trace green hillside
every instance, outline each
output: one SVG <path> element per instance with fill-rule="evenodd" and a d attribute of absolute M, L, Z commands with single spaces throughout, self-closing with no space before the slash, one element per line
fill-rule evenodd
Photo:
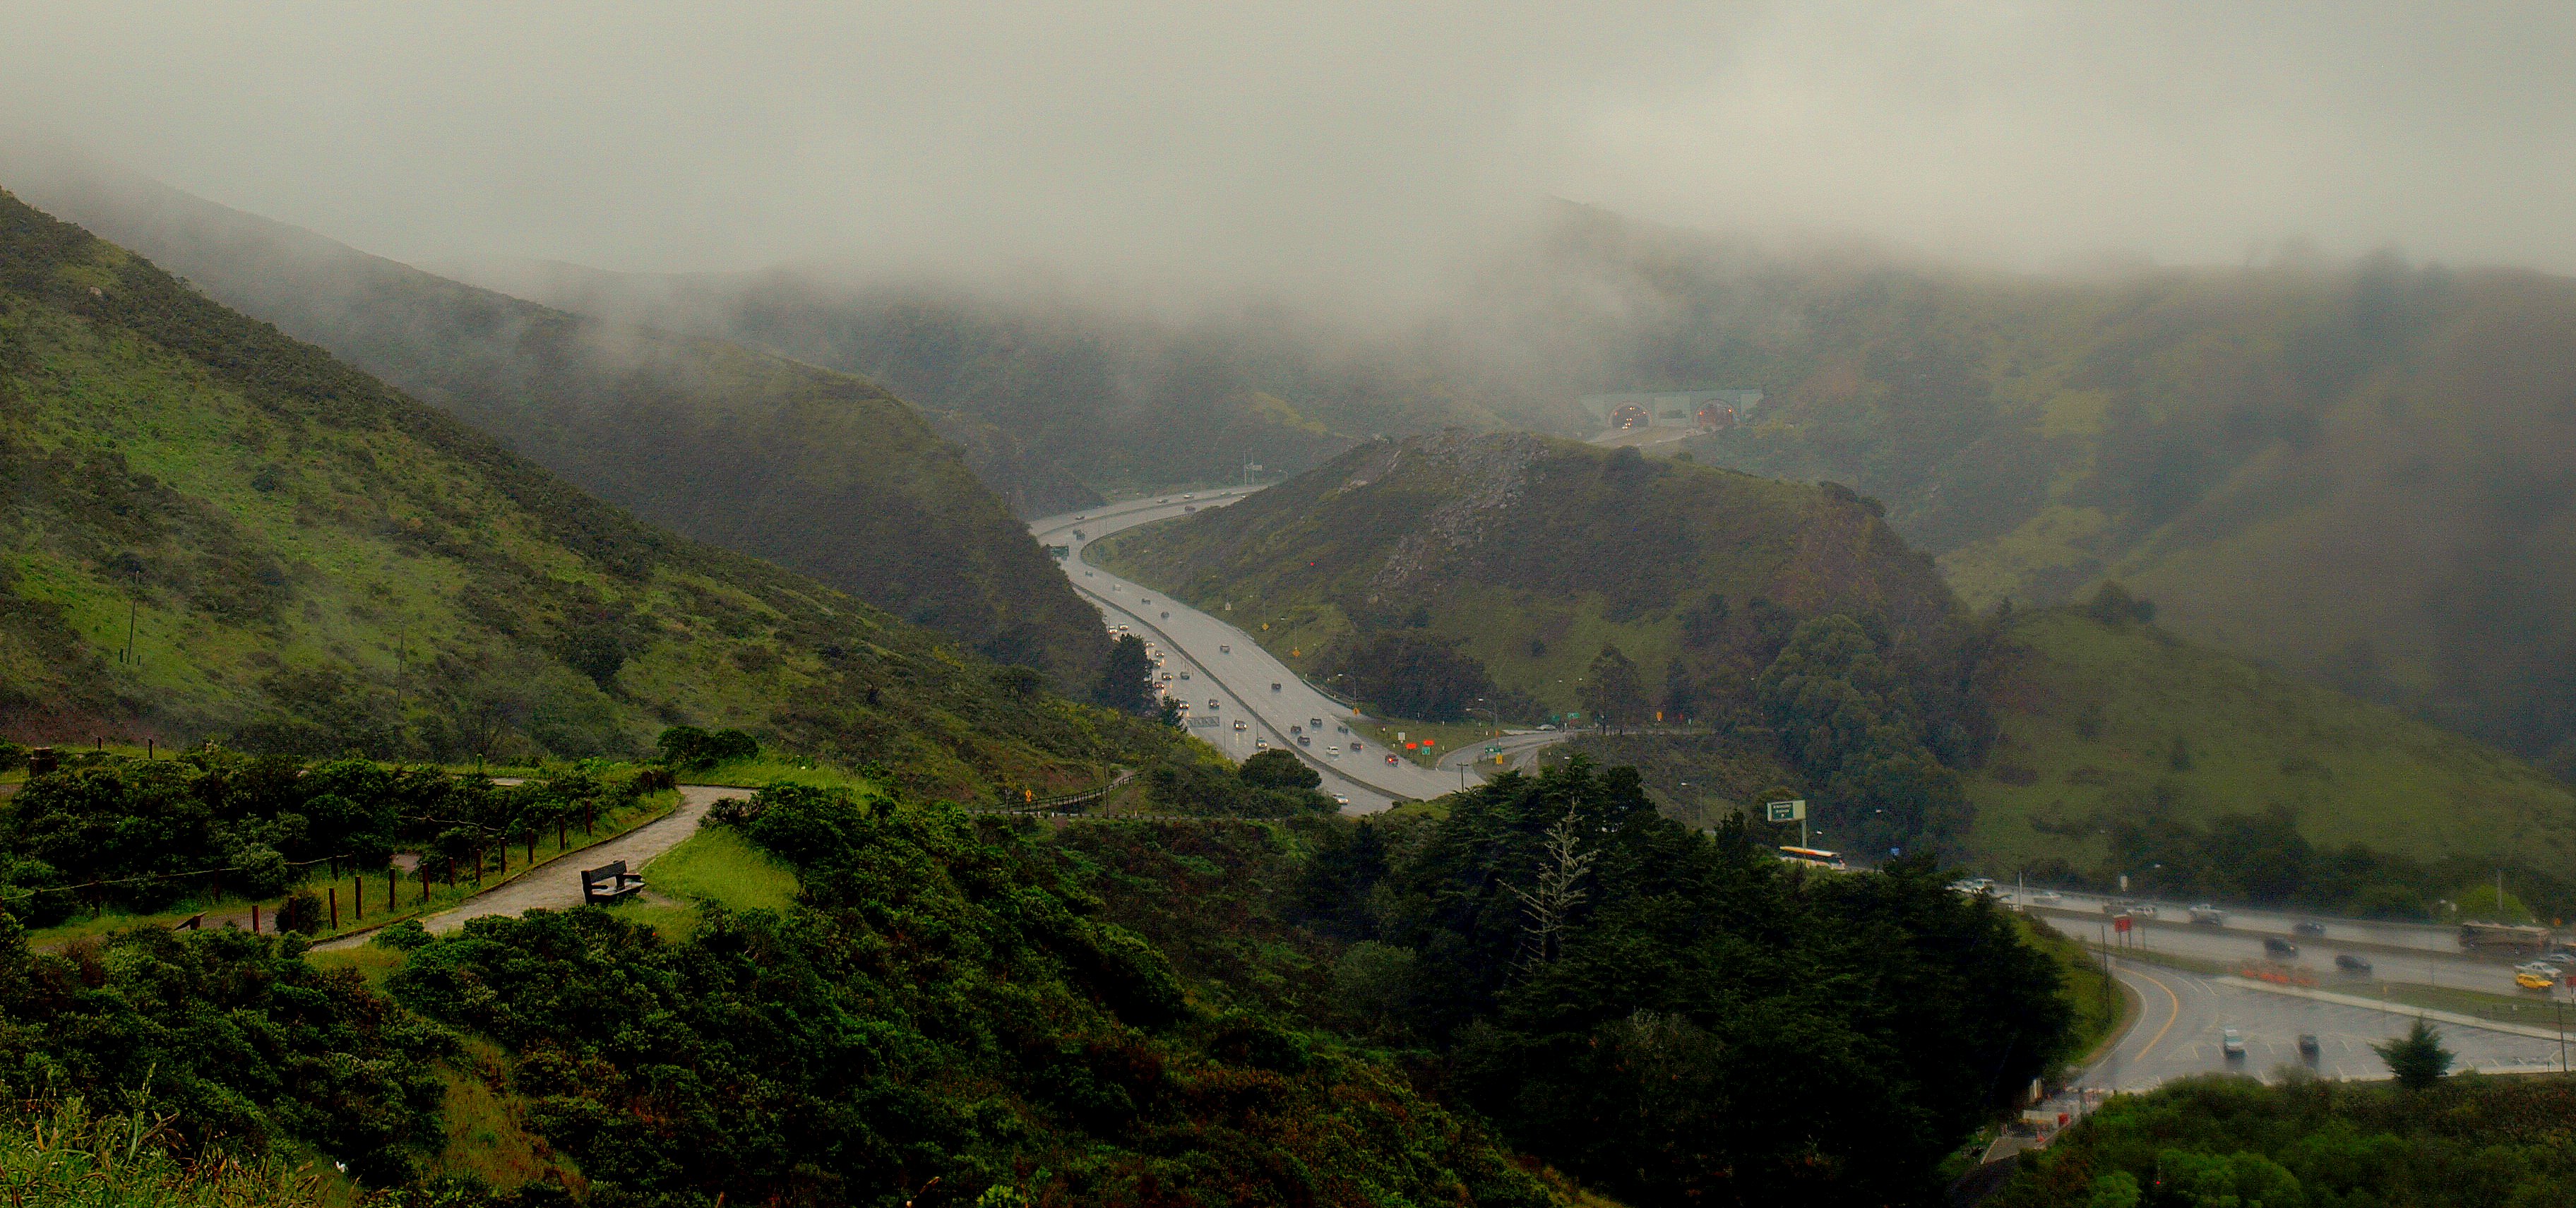
<path fill-rule="evenodd" d="M 474 425 L 589 492 L 683 534 L 794 568 L 906 619 L 950 633 L 994 658 L 1040 667 L 1064 690 L 1086 685 L 1107 652 L 1096 614 L 1060 580 L 1006 503 L 981 485 L 966 456 L 1037 512 L 1086 505 L 1098 496 L 1049 475 L 1001 428 L 953 411 L 924 416 L 873 383 L 732 343 L 585 318 L 457 283 L 158 185 L 92 168 L 33 160 L 16 165 L 39 202 L 151 258 L 226 304 L 269 322 Z"/>
<path fill-rule="evenodd" d="M 2238 843 L 2254 843 L 2259 821 L 2286 815 L 2303 841 L 2329 853 L 2357 846 L 2430 864 L 2456 860 L 2472 871 L 2501 862 L 2559 875 L 2576 860 L 2576 791 L 2513 756 L 2377 706 L 2179 640 L 2147 624 L 2108 624 L 2078 610 L 2053 610 L 2016 617 L 2004 633 L 2008 654 L 1992 693 L 2002 732 L 1986 764 L 1968 782 L 1978 808 L 1972 847 L 1990 867 L 2010 869 L 2056 862 L 2081 870 L 2132 871 L 2118 865 L 2156 861 L 2129 848 L 2155 839 L 2122 830 L 2147 826 L 2185 834 L 2236 823 Z"/>
<path fill-rule="evenodd" d="M 1501 689 L 1548 713 L 1583 710 L 1582 683 L 1605 645 L 1619 649 L 1659 697 L 1675 662 L 1711 696 L 1747 689 L 1764 630 L 1774 645 L 1798 619 L 1835 611 L 1880 616 L 1901 633 L 1928 632 L 1954 608 L 1935 571 L 1848 491 L 1770 480 L 1525 434 L 1447 434 L 1371 443 L 1242 503 L 1114 536 L 1088 547 L 1091 559 L 1229 617 L 1302 671 L 1365 681 L 1377 670 L 1376 650 L 1414 638 L 1451 642 Z"/>
<path fill-rule="evenodd" d="M 1027 672 L 993 666 L 839 592 L 756 560 L 667 535 L 589 497 L 456 421 L 193 291 L 142 259 L 0 193 L 0 530 L 0 733 L 58 742 L 129 733 L 174 742 L 212 736 L 279 751 L 441 758 L 637 752 L 670 723 L 747 726 L 811 750 L 894 765 L 919 790 L 972 796 L 1013 784 L 1072 785 L 1096 778 L 1102 761 L 1169 742 L 1155 732 L 1043 695 Z"/>

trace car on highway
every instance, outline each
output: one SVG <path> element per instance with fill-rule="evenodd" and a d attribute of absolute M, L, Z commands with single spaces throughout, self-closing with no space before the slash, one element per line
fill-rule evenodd
<path fill-rule="evenodd" d="M 1230 644 L 1220 644 L 1220 654 L 1230 654 L 1231 649 Z"/>
<path fill-rule="evenodd" d="M 1094 577 L 1094 572 L 1087 570 L 1083 572 L 1085 577 Z"/>
<path fill-rule="evenodd" d="M 2301 920 L 2293 925 L 2292 930 L 2294 934 L 2310 937 L 2321 937 L 2325 935 L 2326 929 L 2323 923 L 2312 920 Z"/>
<path fill-rule="evenodd" d="M 2042 890 L 2031 895 L 2030 901 L 2036 904 L 2055 904 L 2062 903 L 2064 899 L 2063 894 L 2057 891 L 2049 890 Z"/>
<path fill-rule="evenodd" d="M 2225 912 L 2212 904 L 2204 903 L 2192 907 L 2189 912 L 2190 922 L 2197 925 L 2223 926 L 2227 920 Z"/>
<path fill-rule="evenodd" d="M 1338 745 L 1330 745 L 1327 749 L 1329 755 L 1337 759 L 1343 749 Z"/>
<path fill-rule="evenodd" d="M 1334 794 L 1334 800 L 1338 806 L 1346 807 L 1350 804 L 1350 800 L 1346 795 L 1338 794 Z"/>
<path fill-rule="evenodd" d="M 1355 737 L 1350 742 L 1351 749 L 1355 752 L 1363 748 L 1363 742 Z"/>
<path fill-rule="evenodd" d="M 1161 682 L 1169 683 L 1174 681 L 1174 675 L 1169 672 L 1163 672 L 1159 678 Z"/>
<path fill-rule="evenodd" d="M 2295 943 L 2280 937 L 2265 937 L 2263 942 L 2266 954 L 2272 957 L 2285 959 L 2295 957 L 2299 954 L 2299 948 Z"/>
<path fill-rule="evenodd" d="M 1179 673 L 1179 679 L 1186 681 L 1190 679 L 1192 675 L 1186 670 L 1184 670 Z"/>
<path fill-rule="evenodd" d="M 1394 766 L 1398 763 L 1398 759 L 1396 755 L 1391 752 L 1385 756 L 1385 763 L 1390 766 Z"/>
<path fill-rule="evenodd" d="M 2349 953 L 2341 953 L 2336 956 L 2335 963 L 2338 969 L 2343 972 L 2366 975 L 2372 973 L 2374 968 L 2371 962 L 2360 956 Z"/>
<path fill-rule="evenodd" d="M 1324 724 L 1322 718 L 1318 717 L 1309 719 L 1308 726 L 1312 729 L 1320 731 Z"/>
<path fill-rule="evenodd" d="M 1274 692 L 1280 692 L 1283 686 L 1278 682 L 1272 682 L 1269 689 Z"/>
<path fill-rule="evenodd" d="M 1268 749 L 1270 745 L 1265 738 L 1256 738 L 1256 749 Z"/>
<path fill-rule="evenodd" d="M 2562 950 L 2544 954 L 2534 959 L 2536 963 L 2545 963 L 2564 969 L 2576 968 L 2576 952 Z"/>
<path fill-rule="evenodd" d="M 1237 731 L 1243 731 L 1248 730 L 1248 723 L 1242 719 L 1238 719 L 1233 722 L 1233 729 Z"/>
<path fill-rule="evenodd" d="M 1296 737 L 1297 744 L 1302 747 L 1311 746 L 1311 736 L 1301 734 Z"/>
<path fill-rule="evenodd" d="M 1170 611 L 1162 611 L 1160 614 L 1160 619 L 1168 620 L 1171 616 Z"/>
<path fill-rule="evenodd" d="M 2538 965 L 2525 965 L 2515 969 L 2515 981 L 2517 986 L 2523 989 L 2544 991 L 2552 989 L 2558 983 L 2558 971 L 2554 966 Z"/>
<path fill-rule="evenodd" d="M 2222 1033 L 2222 1050 L 2225 1057 L 2231 1060 L 2244 1057 L 2246 1053 L 2246 1045 L 2240 1032 L 2234 1028 L 2225 1028 Z"/>
<path fill-rule="evenodd" d="M 2297 1047 L 2300 1054 L 2304 1057 L 2314 1058 L 2320 1054 L 2321 1048 L 2318 1036 L 2312 1033 L 2301 1033 L 2297 1039 Z"/>
<path fill-rule="evenodd" d="M 1289 728 L 1290 734 L 1295 735 L 1301 733 L 1303 728 L 1293 722 Z"/>
<path fill-rule="evenodd" d="M 1209 698 L 1207 706 L 1210 710 L 1219 710 L 1221 701 L 1217 698 Z"/>

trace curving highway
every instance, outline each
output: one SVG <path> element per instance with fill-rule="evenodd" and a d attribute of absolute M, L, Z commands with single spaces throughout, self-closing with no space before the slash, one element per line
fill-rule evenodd
<path fill-rule="evenodd" d="M 2142 1091 L 2178 1077 L 2228 1071 L 2267 1078 L 2282 1067 L 2304 1067 L 2321 1077 L 2360 1080 L 2388 1077 L 2386 1065 L 2369 1046 L 2404 1034 L 2420 1011 L 2402 1007 L 2385 1008 L 2254 988 L 2230 978 L 2212 978 L 2165 967 L 2115 959 L 2111 971 L 2142 1006 L 2126 1035 L 2077 1079 L 2084 1087 L 2100 1091 Z M 2501 1029 L 2437 1020 L 2445 1045 L 2458 1055 L 2455 1069 L 2494 1072 L 2536 1072 L 2562 1069 L 2561 1042 L 2537 1028 Z M 2246 1052 L 2233 1058 L 2224 1051 L 2224 1031 L 2236 1028 Z M 2319 1050 L 2311 1056 L 2300 1051 L 2300 1036 L 2315 1036 Z"/>
<path fill-rule="evenodd" d="M 1346 724 L 1355 711 L 1313 688 L 1239 629 L 1225 621 L 1087 563 L 1082 555 L 1092 540 L 1139 525 L 1237 501 L 1257 488 L 1228 488 L 1130 501 L 1039 519 L 1029 527 L 1041 544 L 1071 547 L 1062 564 L 1074 587 L 1099 608 L 1112 628 L 1123 625 L 1152 645 L 1165 661 L 1156 674 L 1173 677 L 1157 686 L 1190 706 L 1190 732 L 1239 761 L 1267 746 L 1291 750 L 1324 775 L 1323 790 L 1347 798 L 1346 813 L 1376 812 L 1402 800 L 1425 800 L 1459 789 L 1462 775 L 1454 766 L 1435 771 L 1400 759 L 1390 763 L 1379 745 L 1349 731 Z M 1469 771 L 1465 782 L 1480 783 L 1481 773 Z"/>

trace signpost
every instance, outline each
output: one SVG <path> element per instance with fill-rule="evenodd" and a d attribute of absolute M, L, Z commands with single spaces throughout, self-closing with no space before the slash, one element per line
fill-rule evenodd
<path fill-rule="evenodd" d="M 1807 803 L 1804 799 L 1766 803 L 1766 819 L 1772 823 L 1799 822 L 1801 829 L 1801 847 L 1808 846 Z"/>

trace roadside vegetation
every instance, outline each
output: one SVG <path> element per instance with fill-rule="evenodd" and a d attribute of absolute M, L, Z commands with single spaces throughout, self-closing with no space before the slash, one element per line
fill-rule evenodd
<path fill-rule="evenodd" d="M 2576 1202 L 2576 1142 L 2566 1124 L 2576 1117 L 2576 1082 L 2564 1076 L 2449 1077 L 2418 1090 L 2391 1083 L 2339 1083 L 2300 1078 L 2269 1087 L 2249 1077 L 2216 1075 L 2175 1082 L 2148 1094 L 2116 1096 L 2045 1150 L 2032 1155 L 1991 1204 L 2001 1208 L 2156 1208 L 2166 1205 L 2420 1205 L 2424 1208 L 2531 1208 Z"/>

